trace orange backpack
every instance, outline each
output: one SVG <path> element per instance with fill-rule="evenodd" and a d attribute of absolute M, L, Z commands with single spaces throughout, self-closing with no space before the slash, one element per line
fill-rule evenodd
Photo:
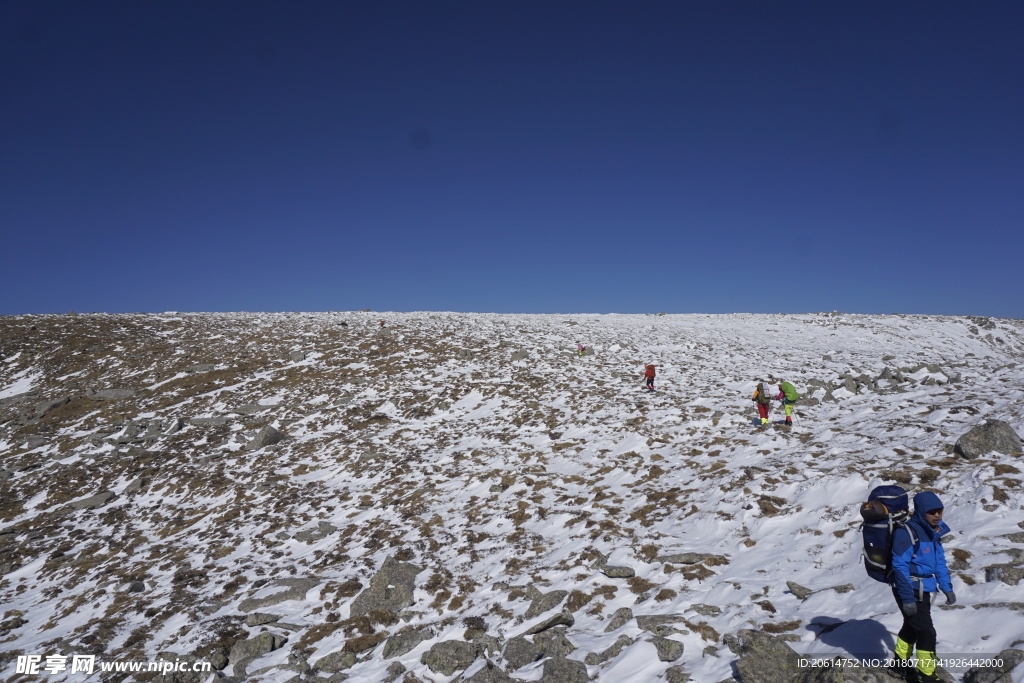
<path fill-rule="evenodd" d="M 651 378 L 655 377 L 655 365 L 647 365 L 645 372 L 645 377 Z"/>

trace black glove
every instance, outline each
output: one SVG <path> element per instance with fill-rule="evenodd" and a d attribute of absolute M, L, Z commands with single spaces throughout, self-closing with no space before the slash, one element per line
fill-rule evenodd
<path fill-rule="evenodd" d="M 902 610 L 905 616 L 910 617 L 916 615 L 917 611 L 917 602 L 904 602 L 902 605 Z"/>
<path fill-rule="evenodd" d="M 956 602 L 956 597 L 954 591 L 943 591 L 946 598 L 946 603 L 949 605 L 954 605 Z"/>

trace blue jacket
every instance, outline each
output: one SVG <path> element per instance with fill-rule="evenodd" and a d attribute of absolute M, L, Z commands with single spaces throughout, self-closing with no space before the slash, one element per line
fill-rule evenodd
<path fill-rule="evenodd" d="M 914 514 L 906 523 L 906 527 L 898 526 L 893 533 L 892 556 L 893 583 L 902 602 L 915 602 L 922 592 L 952 591 L 952 586 L 940 538 L 950 532 L 950 528 L 942 521 L 937 532 L 927 523 L 924 516 L 927 511 L 944 507 L 937 495 L 931 492 L 921 492 L 914 496 Z"/>

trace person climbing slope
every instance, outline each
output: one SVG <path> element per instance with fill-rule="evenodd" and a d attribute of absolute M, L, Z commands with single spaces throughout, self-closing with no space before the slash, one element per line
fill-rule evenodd
<path fill-rule="evenodd" d="M 782 381 L 779 385 L 779 393 L 774 399 L 783 401 L 785 416 L 785 424 L 792 427 L 792 418 L 793 406 L 799 398 L 798 393 L 790 382 Z"/>
<path fill-rule="evenodd" d="M 644 376 L 646 380 L 646 388 L 650 391 L 654 391 L 654 381 L 656 374 L 655 369 L 655 365 L 647 365 L 644 372 Z"/>
<path fill-rule="evenodd" d="M 892 672 L 915 683 L 942 683 L 942 679 L 935 675 L 935 655 L 937 636 L 931 617 L 931 595 L 941 590 L 945 594 L 947 604 L 952 605 L 956 602 L 941 540 L 943 536 L 950 533 L 950 529 L 942 520 L 944 506 L 936 493 L 925 491 L 914 496 L 914 514 L 905 524 L 895 527 L 892 544 L 892 590 L 904 619 L 895 644 L 897 663 Z M 916 647 L 916 667 L 912 666 L 912 656 Z"/>
<path fill-rule="evenodd" d="M 766 392 L 763 382 L 758 382 L 752 398 L 756 405 L 762 426 L 768 424 L 769 409 L 771 398 Z"/>

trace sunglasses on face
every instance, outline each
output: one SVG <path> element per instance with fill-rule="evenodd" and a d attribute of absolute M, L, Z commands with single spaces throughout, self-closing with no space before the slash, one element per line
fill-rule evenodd
<path fill-rule="evenodd" d="M 936 509 L 927 511 L 926 514 L 928 515 L 937 516 L 941 516 L 943 512 L 943 509 L 939 508 L 941 509 Z"/>

